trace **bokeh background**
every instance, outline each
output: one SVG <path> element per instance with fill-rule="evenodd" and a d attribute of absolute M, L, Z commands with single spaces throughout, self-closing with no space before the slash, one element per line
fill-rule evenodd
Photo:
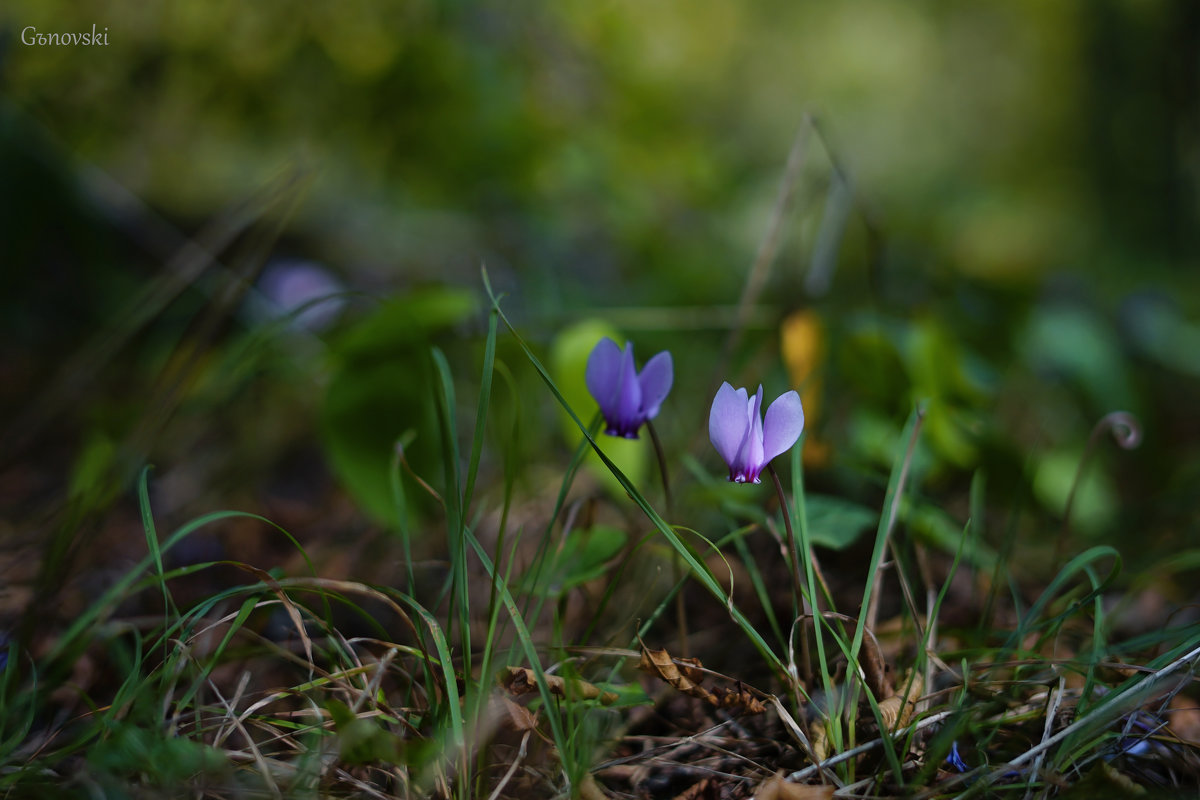
<path fill-rule="evenodd" d="M 0 501 L 8 551 L 5 614 L 16 614 L 50 583 L 90 596 L 111 565 L 144 552 L 130 488 L 143 465 L 154 464 L 153 501 L 166 522 L 225 507 L 268 515 L 325 555 L 324 569 L 384 580 L 388 568 L 371 557 L 391 528 L 387 470 L 400 437 L 417 472 L 439 477 L 429 347 L 441 346 L 454 368 L 465 419 L 471 418 L 486 312 L 479 269 L 485 264 L 509 311 L 583 410 L 582 363 L 600 334 L 635 339 L 640 360 L 668 347 L 676 355 L 677 389 L 659 424 L 669 450 L 691 454 L 678 470 L 687 521 L 702 529 L 711 486 L 696 475 L 721 475 L 702 428 L 712 391 L 721 379 L 806 392 L 809 479 L 838 515 L 876 507 L 912 402 L 929 401 L 910 525 L 949 547 L 962 524 L 972 475 L 987 474 L 995 542 L 1018 530 L 1018 563 L 1036 577 L 1048 551 L 1111 541 L 1146 575 L 1192 548 L 1200 525 L 1200 295 L 1197 274 L 1200 161 L 1200 5 L 1190 0 L 910 2 L 313 2 L 190 0 L 149 4 L 18 0 L 0 10 L 0 413 L 4 425 Z M 502 343 L 493 436 L 504 445 L 484 462 L 483 492 L 508 468 L 530 496 L 553 489 L 576 441 L 511 343 Z M 265 535 L 246 525 L 190 540 L 181 558 L 233 557 L 270 563 Z M 1141 420 L 1143 444 L 1128 452 L 1097 436 L 1075 497 L 1069 534 L 1061 519 L 1094 425 L 1118 408 Z M 27 46 L 22 35 L 93 31 L 107 35 L 104 46 Z M 779 209 L 777 251 L 748 293 L 747 279 Z M 652 480 L 647 451 L 622 453 L 631 473 Z M 1172 575 L 1159 589 L 1180 602 L 1192 596 L 1183 575 Z"/>

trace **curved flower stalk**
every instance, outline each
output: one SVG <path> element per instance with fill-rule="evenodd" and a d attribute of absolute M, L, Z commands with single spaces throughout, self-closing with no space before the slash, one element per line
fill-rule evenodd
<path fill-rule="evenodd" d="M 763 390 L 761 384 L 755 396 L 749 397 L 746 388 L 735 389 L 725 381 L 716 394 L 710 412 L 709 427 L 710 441 L 729 467 L 729 481 L 741 483 L 761 483 L 760 474 L 772 459 L 791 448 L 799 438 L 804 426 L 804 413 L 799 395 L 792 390 L 777 398 L 767 410 L 764 422 L 761 412 Z"/>
<path fill-rule="evenodd" d="M 630 439 L 638 439 L 638 430 L 642 424 L 655 417 L 671 388 L 673 380 L 673 363 L 669 351 L 659 352 L 647 362 L 639 374 L 635 369 L 632 343 L 627 342 L 623 351 L 612 339 L 605 338 L 599 341 L 589 356 L 586 372 L 586 386 L 599 405 L 606 424 L 605 433 Z"/>

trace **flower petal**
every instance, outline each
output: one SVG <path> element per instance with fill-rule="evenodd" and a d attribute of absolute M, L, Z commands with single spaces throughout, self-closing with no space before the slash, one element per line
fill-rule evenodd
<path fill-rule="evenodd" d="M 637 378 L 632 343 L 627 342 L 620 361 L 618 384 L 615 393 L 615 406 L 610 414 L 605 413 L 609 426 L 609 433 L 630 438 L 637 438 L 637 430 L 643 420 L 640 413 L 642 402 L 642 391 Z"/>
<path fill-rule="evenodd" d="M 642 406 L 641 411 L 644 420 L 649 420 L 656 416 L 663 401 L 669 392 L 673 382 L 673 361 L 669 352 L 663 351 L 651 358 L 644 366 L 638 378 L 642 394 Z"/>
<path fill-rule="evenodd" d="M 763 431 L 763 462 L 764 466 L 774 458 L 792 447 L 798 439 L 804 427 L 804 414 L 801 400 L 796 391 L 789 391 L 775 400 L 767 410 Z"/>
<path fill-rule="evenodd" d="M 585 377 L 587 388 L 600 407 L 602 413 L 607 420 L 616 407 L 617 391 L 619 387 L 623 353 L 616 343 L 606 336 L 597 343 L 589 356 Z"/>
<path fill-rule="evenodd" d="M 764 390 L 760 384 L 754 397 L 748 399 L 746 410 L 747 434 L 736 456 L 737 466 L 735 478 L 744 482 L 758 482 L 758 475 L 765 463 L 762 458 L 763 453 L 761 404 Z"/>
<path fill-rule="evenodd" d="M 714 399 L 710 412 L 709 427 L 710 441 L 732 471 L 739 450 L 748 432 L 747 407 L 747 391 L 743 388 L 735 390 L 728 382 L 723 382 Z"/>

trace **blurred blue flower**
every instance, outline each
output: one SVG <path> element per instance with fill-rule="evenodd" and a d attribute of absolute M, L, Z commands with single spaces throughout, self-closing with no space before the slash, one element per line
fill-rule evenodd
<path fill-rule="evenodd" d="M 946 762 L 959 772 L 962 773 L 968 772 L 970 768 L 966 763 L 959 752 L 957 739 L 952 744 L 950 753 L 947 755 Z"/>
<path fill-rule="evenodd" d="M 709 423 L 710 441 L 729 467 L 729 481 L 743 483 L 760 483 L 760 473 L 772 459 L 789 449 L 798 439 L 804 427 L 804 413 L 799 395 L 793 390 L 778 397 L 767 410 L 764 424 L 761 412 L 763 390 L 760 384 L 755 396 L 749 397 L 746 388 L 735 389 L 726 381 L 718 391 L 711 407 Z"/>
<path fill-rule="evenodd" d="M 649 360 L 639 374 L 635 369 L 632 343 L 627 342 L 623 351 L 610 338 L 600 340 L 590 354 L 586 370 L 586 386 L 598 404 L 606 423 L 605 434 L 632 439 L 638 438 L 639 426 L 658 415 L 661 404 L 669 392 L 673 381 L 673 363 L 669 351 L 660 352 Z"/>
<path fill-rule="evenodd" d="M 265 270 L 259 282 L 260 302 L 255 312 L 260 318 L 273 319 L 290 317 L 289 324 L 295 328 L 317 332 L 327 328 L 336 321 L 346 301 L 341 295 L 347 289 L 333 274 L 316 263 L 296 260 L 281 260 L 272 263 Z"/>

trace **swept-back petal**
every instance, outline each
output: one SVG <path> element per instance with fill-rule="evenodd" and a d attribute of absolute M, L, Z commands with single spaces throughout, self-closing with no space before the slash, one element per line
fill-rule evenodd
<path fill-rule="evenodd" d="M 735 457 L 735 461 L 731 463 L 731 479 L 740 482 L 757 482 L 757 475 L 761 468 L 762 444 L 762 432 L 761 403 L 763 390 L 761 384 L 755 395 L 747 400 L 745 412 L 747 433 L 743 440 Z"/>
<path fill-rule="evenodd" d="M 747 465 L 756 474 L 766 462 L 763 458 L 763 425 L 762 410 L 763 388 L 760 383 L 750 410 L 751 423 L 751 433 L 749 437 L 749 447 L 747 453 Z"/>
<path fill-rule="evenodd" d="M 605 419 L 609 418 L 616 407 L 623 356 L 621 348 L 611 339 L 606 337 L 598 342 L 589 356 L 585 376 L 587 388 L 600 407 Z"/>
<path fill-rule="evenodd" d="M 642 416 L 646 421 L 656 416 L 663 401 L 669 392 L 673 382 L 673 362 L 669 352 L 663 351 L 651 358 L 644 366 L 638 378 L 642 394 Z"/>
<path fill-rule="evenodd" d="M 800 398 L 796 391 L 789 391 L 775 400 L 768 409 L 763 427 L 763 458 L 762 462 L 764 466 L 774 458 L 793 446 L 801 434 L 804 424 L 804 414 Z"/>
<path fill-rule="evenodd" d="M 724 382 L 716 394 L 710 412 L 709 427 L 710 441 L 727 465 L 733 469 L 738 452 L 749 430 L 747 415 L 747 391 L 743 388 L 735 390 L 728 382 Z"/>
<path fill-rule="evenodd" d="M 642 403 L 642 392 L 636 374 L 632 342 L 627 342 L 620 361 L 618 384 L 616 391 L 616 402 L 611 414 L 605 414 L 609 425 L 608 433 L 629 438 L 637 438 L 636 432 L 642 421 L 640 411 Z"/>

